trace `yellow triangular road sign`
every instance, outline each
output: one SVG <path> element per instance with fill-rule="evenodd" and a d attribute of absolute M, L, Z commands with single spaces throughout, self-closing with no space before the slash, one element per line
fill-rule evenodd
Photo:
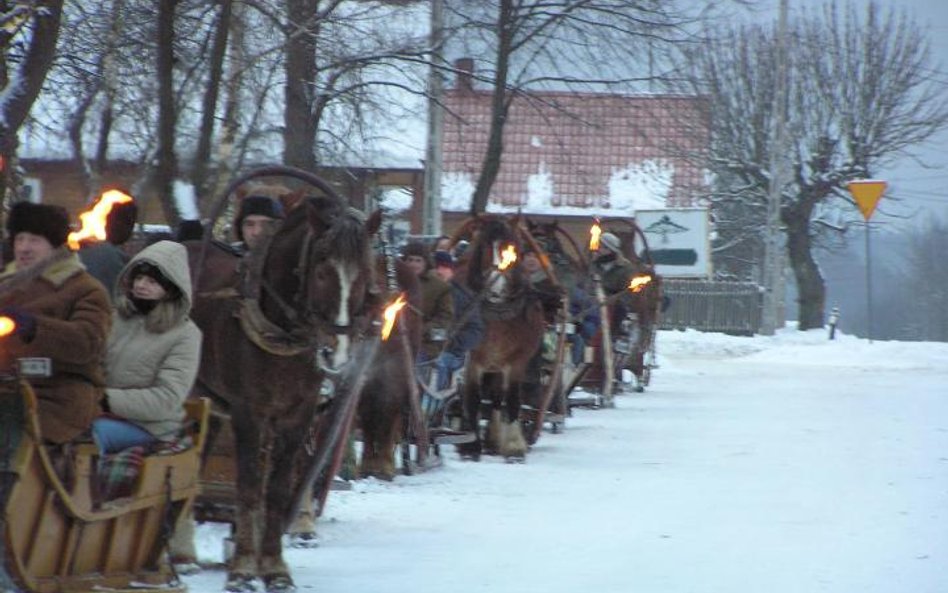
<path fill-rule="evenodd" d="M 886 181 L 876 180 L 855 180 L 848 183 L 848 188 L 864 218 L 868 222 L 884 192 L 887 186 Z"/>

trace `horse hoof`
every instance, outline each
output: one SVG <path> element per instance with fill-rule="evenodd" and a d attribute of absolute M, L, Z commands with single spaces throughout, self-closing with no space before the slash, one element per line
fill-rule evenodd
<path fill-rule="evenodd" d="M 285 574 L 275 574 L 273 575 L 268 575 L 263 577 L 267 593 L 283 593 L 297 590 L 291 576 Z"/>
<path fill-rule="evenodd" d="M 525 455 L 509 455 L 504 458 L 506 463 L 515 464 L 515 463 L 520 464 L 525 463 L 526 460 Z"/>
<path fill-rule="evenodd" d="M 304 533 L 294 533 L 288 535 L 288 543 L 289 547 L 299 549 L 311 549 L 319 546 L 317 535 L 313 532 L 306 532 Z"/>
<path fill-rule="evenodd" d="M 256 592 L 258 589 L 255 577 L 251 575 L 237 574 L 229 575 L 225 587 L 225 591 L 229 593 L 247 593 Z"/>

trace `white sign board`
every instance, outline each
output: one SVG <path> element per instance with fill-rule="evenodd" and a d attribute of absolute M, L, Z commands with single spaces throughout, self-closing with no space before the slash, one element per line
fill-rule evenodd
<path fill-rule="evenodd" d="M 637 210 L 635 217 L 636 223 L 643 232 L 648 243 L 651 256 L 656 265 L 656 270 L 660 275 L 668 277 L 678 277 L 707 278 L 711 276 L 710 246 L 710 226 L 708 210 L 703 208 L 680 209 Z"/>

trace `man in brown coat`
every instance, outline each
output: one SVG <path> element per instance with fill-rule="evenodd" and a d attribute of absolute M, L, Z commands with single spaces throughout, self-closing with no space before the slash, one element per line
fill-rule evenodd
<path fill-rule="evenodd" d="M 15 334 L 4 338 L 2 346 L 8 363 L 18 358 L 39 357 L 52 359 L 52 377 L 31 380 L 39 401 L 39 418 L 43 439 L 59 444 L 71 440 L 89 428 L 98 411 L 104 384 L 103 362 L 105 345 L 111 322 L 111 308 L 108 294 L 102 284 L 85 271 L 76 254 L 69 251 L 65 245 L 69 230 L 68 214 L 60 207 L 22 202 L 11 207 L 7 221 L 8 235 L 12 243 L 14 259 L 0 274 L 0 314 L 11 318 L 16 324 Z"/>
<path fill-rule="evenodd" d="M 418 276 L 421 285 L 423 328 L 423 337 L 421 361 L 428 361 L 436 359 L 445 345 L 452 326 L 454 314 L 452 297 L 450 285 L 443 281 L 431 268 L 426 247 L 421 242 L 411 242 L 402 249 L 402 258 Z"/>

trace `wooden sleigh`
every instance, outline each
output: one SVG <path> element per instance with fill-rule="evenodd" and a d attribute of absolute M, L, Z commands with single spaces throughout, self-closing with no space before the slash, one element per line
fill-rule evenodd
<path fill-rule="evenodd" d="M 193 446 L 178 453 L 146 456 L 132 487 L 131 496 L 111 501 L 99 500 L 96 467 L 99 451 L 93 443 L 72 443 L 56 450 L 42 442 L 37 414 L 37 399 L 28 382 L 18 375 L 0 377 L 0 563 L 0 590 L 39 593 L 68 593 L 84 591 L 185 591 L 167 561 L 165 548 L 178 517 L 191 507 L 199 491 L 200 457 L 207 429 L 209 405 L 206 399 L 187 403 L 187 414 L 193 426 Z"/>

